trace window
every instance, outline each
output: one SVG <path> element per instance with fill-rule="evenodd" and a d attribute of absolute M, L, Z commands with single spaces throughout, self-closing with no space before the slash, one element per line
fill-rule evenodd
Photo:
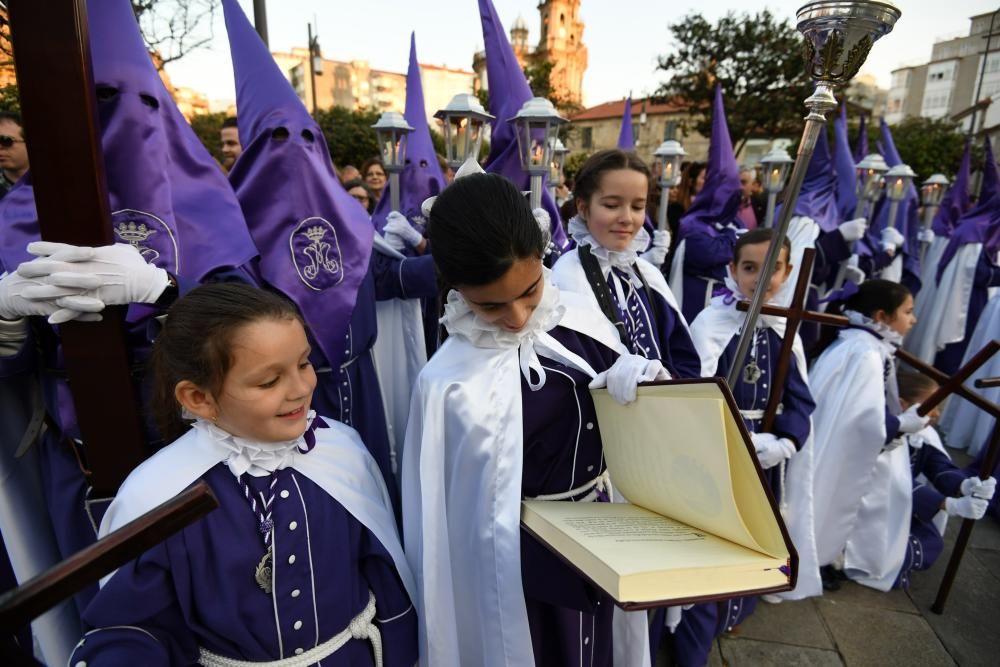
<path fill-rule="evenodd" d="M 582 147 L 585 149 L 591 149 L 593 144 L 593 127 L 586 127 L 582 129 Z"/>
<path fill-rule="evenodd" d="M 671 120 L 665 123 L 664 134 L 663 139 L 664 141 L 676 139 L 678 125 L 677 121 Z"/>

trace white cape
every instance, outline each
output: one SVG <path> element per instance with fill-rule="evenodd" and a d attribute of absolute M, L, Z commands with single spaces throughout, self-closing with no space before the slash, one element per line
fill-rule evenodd
<path fill-rule="evenodd" d="M 916 299 L 915 308 L 916 323 L 905 339 L 904 346 L 906 350 L 919 357 L 926 363 L 932 364 L 936 355 L 947 345 L 964 339 L 970 299 L 973 288 L 976 268 L 982 249 L 982 243 L 961 245 L 942 274 L 940 282 L 936 281 L 937 268 L 936 263 L 931 269 L 933 273 L 924 277 L 924 283 Z"/>
<path fill-rule="evenodd" d="M 781 595 L 787 599 L 799 599 L 822 594 L 822 587 L 815 545 L 813 518 L 814 513 L 812 492 L 814 468 L 813 428 L 804 446 L 787 462 L 782 492 L 781 511 L 791 538 L 799 557 L 799 573 L 796 588 Z M 691 325 L 692 338 L 702 362 L 702 376 L 708 377 L 716 375 L 719 358 L 731 340 L 742 328 L 746 314 L 737 310 L 734 304 L 726 305 L 724 296 L 713 297 L 710 306 L 701 312 Z M 806 360 L 801 339 L 796 335 L 793 350 L 798 370 L 804 382 L 809 383 L 806 373 Z M 780 336 L 784 335 L 786 325 L 785 318 L 762 316 L 758 319 L 758 327 L 765 326 L 774 330 Z"/>
<path fill-rule="evenodd" d="M 376 302 L 377 330 L 378 334 L 372 350 L 374 363 L 379 382 L 386 418 L 392 469 L 398 475 L 398 468 L 408 415 L 411 392 L 417 376 L 427 360 L 420 299 L 391 299 Z M 374 238 L 375 251 L 395 259 L 404 260 L 404 256 L 393 248 L 376 232 Z"/>
<path fill-rule="evenodd" d="M 815 364 L 810 374 L 810 385 L 818 405 L 813 415 L 813 440 L 792 461 L 787 471 L 789 488 L 808 488 L 807 472 L 795 464 L 796 459 L 812 447 L 814 470 L 812 485 L 816 553 L 819 566 L 831 563 L 839 558 L 855 525 L 863 496 L 868 491 L 876 459 L 885 440 L 885 382 L 883 378 L 884 362 L 892 357 L 893 347 L 864 330 L 850 329 L 839 332 L 839 337 Z M 793 512 L 789 519 L 789 531 L 802 530 Z M 790 494 L 788 506 L 794 506 L 798 499 Z"/>
<path fill-rule="evenodd" d="M 957 396 L 952 396 L 947 403 L 940 420 L 941 429 L 945 432 L 948 447 L 967 450 L 968 455 L 975 456 L 986 443 L 992 431 L 995 420 L 986 413 L 967 401 Z M 991 340 L 1000 337 L 1000 293 L 990 299 L 983 311 L 970 339 L 963 363 L 967 361 Z M 994 356 L 971 376 L 966 384 L 973 388 L 976 379 L 1000 376 L 1000 354 Z M 988 400 L 1000 404 L 1000 388 L 975 389 Z"/>
<path fill-rule="evenodd" d="M 414 389 L 402 466 L 403 525 L 407 556 L 416 576 L 421 665 L 437 667 L 532 667 L 534 661 L 522 583 L 520 557 L 520 517 L 523 445 L 519 347 L 476 347 L 466 337 L 451 335 L 424 368 Z M 615 608 L 615 666 L 642 667 L 650 664 L 646 613 L 627 613 Z M 594 317 L 585 301 L 570 293 L 561 293 L 559 301 L 568 308 L 559 325 L 585 334 L 614 350 L 623 351 L 615 329 L 602 317 Z M 579 367 L 556 340 L 542 336 L 535 343 L 536 352 Z"/>
<path fill-rule="evenodd" d="M 306 476 L 339 502 L 350 514 L 372 532 L 392 558 L 399 576 L 411 599 L 416 600 L 414 580 L 402 550 L 387 489 L 377 465 L 365 447 L 356 431 L 332 419 L 325 418 L 328 428 L 316 428 L 316 446 L 308 453 L 295 452 L 291 454 L 287 466 Z M 103 537 L 172 498 L 196 481 L 215 465 L 226 460 L 232 452 L 197 428 L 193 428 L 179 439 L 162 449 L 133 470 L 110 505 L 102 521 L 99 535 Z M 102 580 L 102 585 L 112 577 L 113 573 Z"/>

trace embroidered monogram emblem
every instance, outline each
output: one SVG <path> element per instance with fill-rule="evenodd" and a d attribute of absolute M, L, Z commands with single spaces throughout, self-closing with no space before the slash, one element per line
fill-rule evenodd
<path fill-rule="evenodd" d="M 303 220 L 296 226 L 289 238 L 290 248 L 294 265 L 302 282 L 313 290 L 320 291 L 338 284 L 344 279 L 344 268 L 342 264 L 342 258 L 336 231 L 328 221 L 319 217 L 311 217 Z"/>
<path fill-rule="evenodd" d="M 137 249 L 146 262 L 154 264 L 174 273 L 179 273 L 179 260 L 177 243 L 171 228 L 160 218 L 150 213 L 132 209 L 123 209 L 112 213 L 112 229 L 117 241 L 131 245 Z"/>

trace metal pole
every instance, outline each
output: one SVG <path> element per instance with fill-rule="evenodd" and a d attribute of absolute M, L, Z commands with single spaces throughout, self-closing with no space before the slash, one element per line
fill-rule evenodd
<path fill-rule="evenodd" d="M 727 380 L 730 387 L 735 387 L 740 375 L 750 344 L 754 337 L 757 320 L 765 300 L 765 295 L 783 244 L 795 206 L 798 197 L 821 130 L 826 124 L 826 113 L 835 109 L 837 105 L 831 85 L 825 82 L 819 82 L 814 93 L 805 103 L 809 110 L 798 153 L 789 182 L 785 204 L 782 209 L 776 232 L 773 236 L 761 275 L 743 325 L 735 356 Z"/>
<path fill-rule="evenodd" d="M 890 200 L 890 206 L 887 224 L 888 227 L 894 229 L 896 228 L 899 205 L 899 200 Z"/>
<path fill-rule="evenodd" d="M 991 21 L 989 30 L 986 37 L 987 41 L 984 53 L 976 94 L 974 101 L 974 105 L 978 105 L 980 98 L 985 71 L 994 28 L 994 23 L 998 13 L 1000 13 L 1000 9 L 997 9 L 991 16 Z M 970 121 L 969 136 L 975 135 L 975 127 L 978 109 L 974 107 Z"/>
<path fill-rule="evenodd" d="M 660 181 L 661 189 L 659 207 L 657 213 L 657 229 L 664 232 L 668 227 L 668 204 L 670 186 L 664 181 Z"/>
<path fill-rule="evenodd" d="M 317 110 L 317 99 L 315 75 L 315 68 L 314 64 L 315 50 L 314 36 L 312 32 L 311 22 L 308 26 L 308 38 L 309 66 L 311 87 L 312 109 L 312 114 L 315 115 Z"/>
<path fill-rule="evenodd" d="M 864 193 L 862 189 L 862 193 L 857 197 L 857 201 L 855 210 L 854 215 L 854 219 L 856 219 L 865 216 L 865 207 L 867 200 L 863 197 Z"/>
<path fill-rule="evenodd" d="M 390 205 L 391 211 L 398 212 L 400 211 L 400 173 L 394 168 L 389 172 Z"/>
<path fill-rule="evenodd" d="M 543 182 L 543 175 L 532 173 L 530 176 L 530 205 L 533 210 L 541 207 Z"/>
<path fill-rule="evenodd" d="M 266 0 L 254 0 L 253 4 L 255 29 L 266 46 L 269 46 L 266 11 Z"/>
<path fill-rule="evenodd" d="M 775 209 L 776 206 L 777 192 L 772 192 L 768 191 L 767 204 L 763 227 L 767 228 L 771 228 L 773 225 Z"/>
<path fill-rule="evenodd" d="M 924 213 L 923 229 L 925 232 L 931 228 L 939 206 L 926 206 Z M 930 243 L 923 241 L 921 242 L 920 261 L 922 269 Z"/>

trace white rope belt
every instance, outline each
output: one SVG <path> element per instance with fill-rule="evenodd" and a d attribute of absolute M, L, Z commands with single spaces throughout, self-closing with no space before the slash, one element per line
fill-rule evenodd
<path fill-rule="evenodd" d="M 605 492 L 609 486 L 610 482 L 610 478 L 607 469 L 596 478 L 581 486 L 562 493 L 540 495 L 527 500 L 556 501 L 567 500 L 588 492 L 591 492 L 584 497 L 579 499 L 577 502 L 590 502 L 597 498 L 599 492 Z"/>
<path fill-rule="evenodd" d="M 340 365 L 339 369 L 346 369 L 355 363 L 362 355 L 358 355 L 344 362 Z M 333 371 L 332 367 L 328 366 L 326 366 L 315 369 L 315 372 L 321 374 L 328 373 L 332 373 Z"/>
<path fill-rule="evenodd" d="M 376 603 L 374 594 L 369 590 L 369 601 L 364 610 L 351 620 L 347 628 L 326 642 L 298 655 L 280 660 L 260 662 L 246 661 L 224 657 L 213 653 L 204 648 L 200 648 L 199 664 L 205 667 L 303 667 L 317 663 L 333 654 L 353 639 L 368 639 L 372 645 L 376 667 L 383 667 L 381 634 L 373 622 L 376 612 Z"/>
<path fill-rule="evenodd" d="M 743 418 L 751 420 L 760 420 L 764 418 L 765 414 L 765 410 L 741 410 L 739 412 Z M 776 414 L 779 415 L 783 414 L 784 404 L 779 404 Z"/>

